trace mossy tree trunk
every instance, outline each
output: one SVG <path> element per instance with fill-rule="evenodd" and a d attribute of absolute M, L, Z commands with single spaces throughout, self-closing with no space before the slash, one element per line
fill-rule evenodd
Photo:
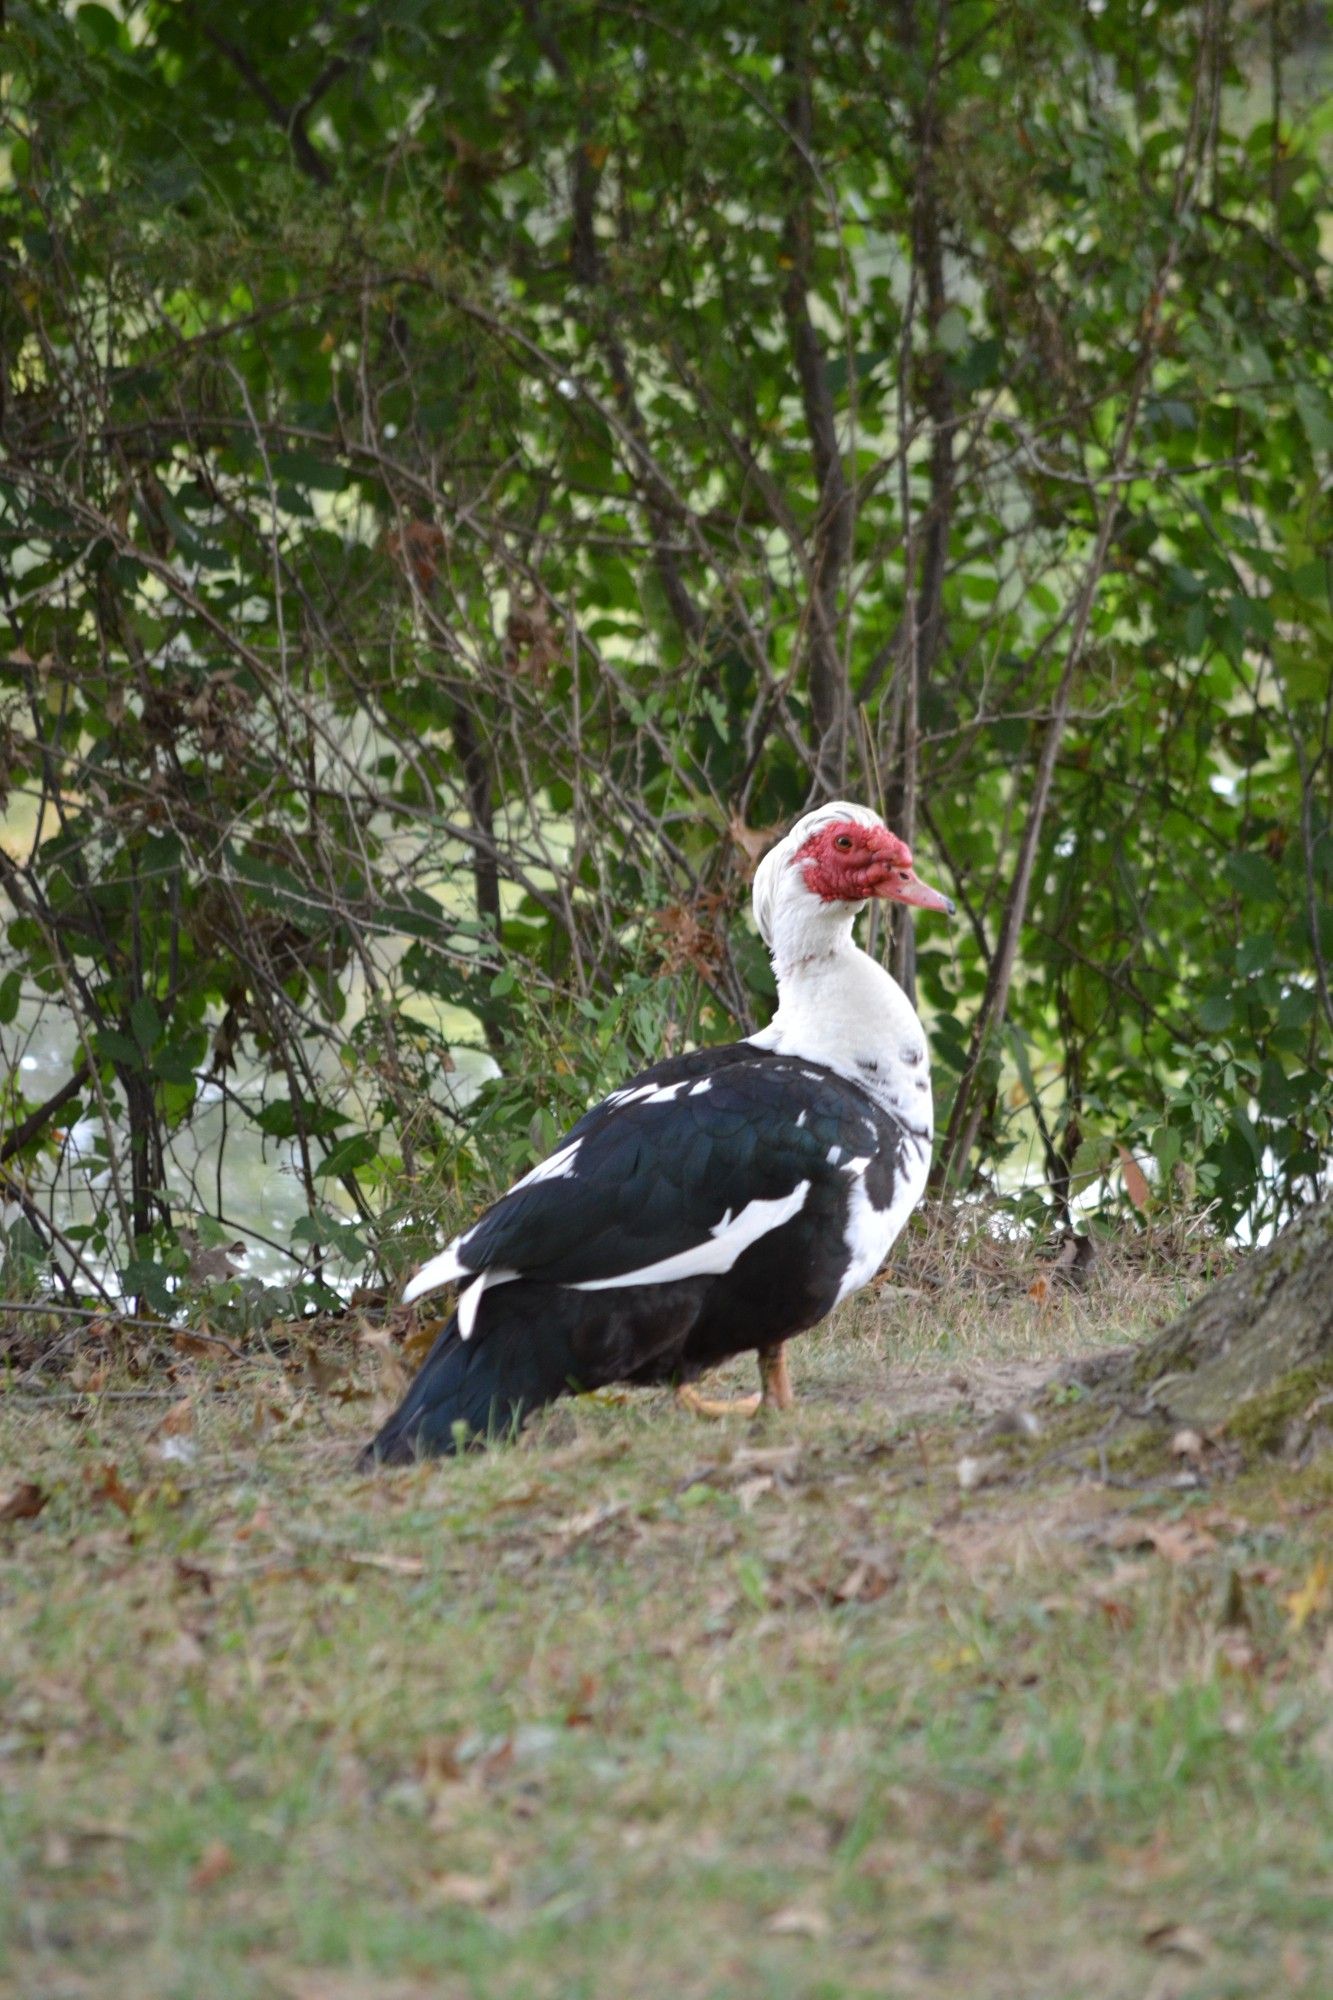
<path fill-rule="evenodd" d="M 1119 1360 L 1098 1382 L 1098 1394 L 1120 1401 L 1128 1416 L 1168 1421 L 1264 1448 L 1279 1446 L 1288 1430 L 1327 1394 L 1333 1411 L 1333 1261 L 1333 1197 L 1308 1207 L 1273 1243 L 1251 1255 L 1149 1343 Z"/>

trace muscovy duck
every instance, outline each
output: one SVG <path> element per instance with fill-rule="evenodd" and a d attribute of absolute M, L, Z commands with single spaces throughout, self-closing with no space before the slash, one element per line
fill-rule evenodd
<path fill-rule="evenodd" d="M 953 903 L 917 878 L 909 848 L 868 808 L 837 801 L 808 814 L 762 859 L 753 884 L 754 918 L 774 961 L 779 1005 L 769 1026 L 740 1043 L 700 1049 L 657 1063 L 590 1110 L 548 1156 L 412 1278 L 403 1295 L 409 1302 L 450 1283 L 459 1287 L 455 1308 L 399 1406 L 364 1452 L 363 1465 L 454 1451 L 461 1439 L 516 1430 L 528 1413 L 564 1394 L 616 1382 L 684 1384 L 731 1355 L 757 1348 L 765 1403 L 785 1408 L 791 1400 L 782 1342 L 818 1322 L 877 1270 L 925 1188 L 932 1146 L 932 1102 L 925 1034 L 903 990 L 852 938 L 855 916 L 874 897 L 952 913 Z"/>

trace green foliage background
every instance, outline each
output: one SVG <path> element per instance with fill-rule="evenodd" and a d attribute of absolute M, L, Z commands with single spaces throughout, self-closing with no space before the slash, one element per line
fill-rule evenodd
<path fill-rule="evenodd" d="M 1150 1165 L 1156 1203 L 1213 1202 L 1225 1227 L 1279 1222 L 1321 1182 L 1333 1118 L 1330 585 L 1327 40 L 1316 9 L 1139 0 L 1095 10 L 1040 0 L 676 0 L 659 8 L 565 0 L 350 0 L 63 6 L 11 0 L 0 50 L 0 782 L 7 800 L 0 983 L 11 1280 L 125 1289 L 160 1307 L 191 1262 L 179 1230 L 232 1234 L 220 1186 L 187 1145 L 207 1097 L 294 1164 L 307 1198 L 293 1241 L 316 1297 L 326 1254 L 400 1264 L 436 1225 L 443 1178 L 501 1180 L 607 1084 L 681 1038 L 723 1039 L 763 1017 L 769 971 L 743 917 L 751 838 L 828 794 L 878 801 L 962 909 L 959 923 L 882 939 L 928 1017 L 947 1180 L 994 1174 L 1037 1121 L 1041 1212 L 1106 1179 L 1123 1144 Z M 68 1084 L 30 1101 L 19 1059 L 38 1021 L 73 1024 Z M 503 1074 L 467 1109 L 449 1083 L 463 1010 Z M 70 1180 L 95 1188 L 94 1213 L 68 1221 Z"/>

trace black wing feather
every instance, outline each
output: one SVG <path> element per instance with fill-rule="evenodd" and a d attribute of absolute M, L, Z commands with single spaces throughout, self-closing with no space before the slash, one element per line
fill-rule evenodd
<path fill-rule="evenodd" d="M 580 1146 L 569 1173 L 510 1190 L 459 1241 L 459 1254 L 469 1269 L 503 1268 L 545 1282 L 571 1284 L 625 1276 L 705 1242 L 728 1209 L 735 1215 L 751 1201 L 780 1199 L 804 1180 L 842 1192 L 847 1180 L 829 1150 L 841 1147 L 841 1159 L 881 1151 L 881 1115 L 858 1086 L 810 1063 L 740 1044 L 669 1060 L 644 1073 L 624 1090 L 708 1078 L 707 1091 L 682 1090 L 665 1102 L 607 1100 L 592 1109 L 559 1144 Z"/>

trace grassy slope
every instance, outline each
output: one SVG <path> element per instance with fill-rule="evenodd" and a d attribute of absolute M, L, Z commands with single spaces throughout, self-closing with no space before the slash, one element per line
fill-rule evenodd
<path fill-rule="evenodd" d="M 1015 1465 L 964 1494 L 956 1461 L 998 1450 L 981 1437 L 986 1409 L 1025 1392 L 1036 1360 L 1126 1333 L 1161 1296 L 1098 1292 L 1040 1312 L 1019 1286 L 1000 1304 L 978 1288 L 943 1303 L 886 1291 L 793 1351 L 801 1408 L 778 1427 L 702 1426 L 657 1397 L 563 1407 L 515 1451 L 370 1480 L 345 1469 L 369 1413 L 276 1367 L 188 1364 L 193 1461 L 162 1460 L 161 1402 L 46 1403 L 0 1396 L 0 1496 L 21 1477 L 50 1490 L 41 1517 L 0 1528 L 0 1993 L 361 2000 L 430 1996 L 954 1995 L 1157 2000 L 1333 1991 L 1333 1630 L 1317 1563 L 1330 1555 L 1333 1465 L 1249 1474 L 1214 1491 L 1102 1485 Z"/>

